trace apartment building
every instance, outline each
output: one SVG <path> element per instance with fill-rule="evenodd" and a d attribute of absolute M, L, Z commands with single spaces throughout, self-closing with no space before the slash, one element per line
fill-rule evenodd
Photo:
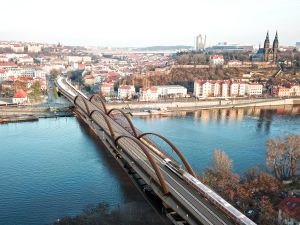
<path fill-rule="evenodd" d="M 230 94 L 230 86 L 231 82 L 227 80 L 199 80 L 194 82 L 194 91 L 193 95 L 195 96 L 202 97 L 207 97 L 211 96 L 218 97 L 228 97 Z"/>
<path fill-rule="evenodd" d="M 17 63 L 20 64 L 33 64 L 34 62 L 33 58 L 31 57 L 20 57 L 17 59 Z"/>
<path fill-rule="evenodd" d="M 90 86 L 95 84 L 95 79 L 93 75 L 88 75 L 84 78 L 84 82 L 86 86 Z"/>
<path fill-rule="evenodd" d="M 275 97 L 283 97 L 296 96 L 300 96 L 300 86 L 298 85 L 288 85 L 287 87 L 279 86 L 273 86 L 271 89 L 271 95 Z"/>
<path fill-rule="evenodd" d="M 143 101 L 154 101 L 158 100 L 159 95 L 158 94 L 158 89 L 156 88 L 151 87 L 148 87 L 144 88 L 140 88 L 140 93 L 139 91 L 140 96 L 140 100 Z"/>
<path fill-rule="evenodd" d="M 1 55 L 0 56 L 0 62 L 8 62 L 8 60 L 7 56 Z"/>
<path fill-rule="evenodd" d="M 133 86 L 127 85 L 123 85 L 125 86 L 120 86 L 118 89 L 118 99 L 123 99 L 127 98 L 131 99 L 133 95 L 134 97 L 135 93 L 135 87 Z"/>
<path fill-rule="evenodd" d="M 27 46 L 28 52 L 37 53 L 42 51 L 42 45 L 36 44 L 28 44 Z"/>
<path fill-rule="evenodd" d="M 231 84 L 230 88 L 230 92 L 231 96 L 244 96 L 246 93 L 246 85 L 244 81 L 232 81 Z"/>
<path fill-rule="evenodd" d="M 13 44 L 15 45 L 11 45 L 11 50 L 14 52 L 24 52 L 24 45 L 18 44 Z"/>
<path fill-rule="evenodd" d="M 250 96 L 254 96 L 261 95 L 262 93 L 263 85 L 256 83 L 252 83 L 250 84 L 249 84 L 247 88 L 247 92 L 246 93 Z"/>
<path fill-rule="evenodd" d="M 114 88 L 113 84 L 101 84 L 103 85 L 99 85 L 99 87 L 102 93 L 102 95 L 107 96 L 111 94 L 113 92 Z"/>
<path fill-rule="evenodd" d="M 152 86 L 152 88 L 157 88 L 157 92 L 159 97 L 166 96 L 164 97 L 172 95 L 177 96 L 185 96 L 187 93 L 187 88 L 184 87 L 179 85 L 167 85 L 163 86 Z"/>

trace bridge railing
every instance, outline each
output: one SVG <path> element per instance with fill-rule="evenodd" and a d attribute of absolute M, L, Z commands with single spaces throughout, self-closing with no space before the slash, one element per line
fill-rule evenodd
<path fill-rule="evenodd" d="M 158 145 L 157 143 L 148 136 L 144 136 L 141 140 L 144 145 L 149 148 L 163 159 L 168 158 L 172 160 L 175 164 L 180 165 L 180 163 L 172 157 L 169 153 L 165 151 L 163 147 Z M 117 115 L 113 114 L 112 116 L 110 113 L 110 117 L 117 123 L 125 129 L 132 135 L 134 136 L 134 134 L 130 126 L 127 121 L 122 118 L 121 119 L 121 115 Z M 135 128 L 138 136 L 142 134 L 142 133 L 139 129 Z M 182 166 L 184 166 L 183 164 Z"/>

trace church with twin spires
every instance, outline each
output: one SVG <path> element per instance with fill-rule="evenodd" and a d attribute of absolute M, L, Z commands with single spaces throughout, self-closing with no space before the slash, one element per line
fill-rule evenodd
<path fill-rule="evenodd" d="M 267 32 L 267 35 L 264 43 L 264 47 L 259 49 L 258 54 L 261 54 L 262 58 L 262 61 L 269 62 L 277 62 L 278 60 L 278 45 L 279 47 L 278 39 L 278 35 L 276 30 L 275 40 L 274 38 L 272 49 L 271 47 L 270 49 L 269 32 Z"/>

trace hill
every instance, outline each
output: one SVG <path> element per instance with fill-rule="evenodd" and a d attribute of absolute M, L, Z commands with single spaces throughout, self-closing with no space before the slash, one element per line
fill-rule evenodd
<path fill-rule="evenodd" d="M 148 47 L 140 48 L 136 48 L 133 50 L 144 51 L 152 51 L 167 50 L 171 50 L 186 49 L 192 48 L 192 46 L 176 45 L 178 46 L 156 46 Z"/>

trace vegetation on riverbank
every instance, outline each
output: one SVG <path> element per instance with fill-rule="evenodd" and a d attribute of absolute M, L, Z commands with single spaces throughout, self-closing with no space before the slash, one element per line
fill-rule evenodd
<path fill-rule="evenodd" d="M 71 217 L 67 216 L 63 217 L 55 224 L 68 225 L 90 224 L 107 225 L 117 225 L 121 224 L 136 225 L 151 225 L 155 224 L 168 225 L 172 224 L 167 218 L 163 218 L 157 215 L 151 207 L 147 203 L 142 201 L 130 203 L 125 205 L 112 208 L 108 204 L 104 202 L 97 205 L 91 204 L 85 206 L 82 210 L 82 214 L 75 217 Z"/>
<path fill-rule="evenodd" d="M 233 162 L 224 151 L 215 149 L 211 156 L 211 163 L 200 174 L 198 171 L 198 179 L 210 187 L 233 205 L 246 214 L 249 209 L 255 212 L 249 217 L 259 224 L 270 225 L 276 223 L 278 216 L 278 212 L 276 207 L 282 199 L 280 197 L 285 197 L 292 186 L 282 184 L 282 180 L 291 179 L 295 188 L 300 189 L 300 183 L 297 179 L 296 174 L 300 172 L 299 166 L 300 160 L 300 135 L 293 134 L 281 137 L 272 138 L 266 141 L 267 150 L 266 165 L 269 170 L 265 171 L 256 167 L 249 168 L 242 177 L 233 172 Z M 286 211 L 286 219 L 294 216 Z"/>

